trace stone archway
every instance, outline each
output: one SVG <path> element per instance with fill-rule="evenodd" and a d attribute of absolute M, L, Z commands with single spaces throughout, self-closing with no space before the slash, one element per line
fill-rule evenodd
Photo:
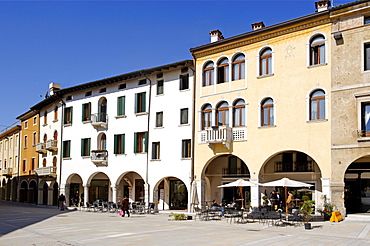
<path fill-rule="evenodd" d="M 188 192 L 188 188 L 182 180 L 175 177 L 166 177 L 157 182 L 158 183 L 154 186 L 153 193 L 153 201 L 156 205 L 156 209 L 160 210 L 164 210 L 168 209 L 173 210 L 184 210 L 188 208 L 188 199 L 189 195 Z"/>
<path fill-rule="evenodd" d="M 25 203 L 23 202 L 28 202 L 28 185 L 27 181 L 23 180 L 21 183 L 20 188 L 19 195 L 20 193 L 19 202 Z"/>
<path fill-rule="evenodd" d="M 31 180 L 29 184 L 28 195 L 28 201 L 29 203 L 33 203 L 37 204 L 38 192 L 38 188 L 37 184 L 35 180 Z"/>
<path fill-rule="evenodd" d="M 125 197 L 129 198 L 130 202 L 134 202 L 139 203 L 146 202 L 145 195 L 147 191 L 148 187 L 141 175 L 135 172 L 126 172 L 128 173 L 123 173 L 118 179 L 116 185 L 116 201 L 120 201 Z"/>

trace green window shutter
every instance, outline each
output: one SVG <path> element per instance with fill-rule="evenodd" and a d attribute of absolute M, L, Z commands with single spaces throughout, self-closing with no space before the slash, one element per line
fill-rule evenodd
<path fill-rule="evenodd" d="M 70 157 L 71 151 L 70 153 L 71 146 L 71 142 L 69 139 L 67 142 L 68 150 L 67 157 Z"/>
<path fill-rule="evenodd" d="M 145 152 L 148 152 L 148 132 L 145 132 L 144 136 L 145 142 L 145 147 L 144 145 Z"/>
<path fill-rule="evenodd" d="M 84 156 L 85 154 L 85 144 L 84 139 L 81 139 L 81 156 Z"/>
<path fill-rule="evenodd" d="M 138 153 L 138 148 L 137 143 L 138 145 L 137 141 L 138 133 L 134 133 L 134 153 Z"/>
<path fill-rule="evenodd" d="M 63 118 L 63 123 L 66 124 L 67 122 L 67 108 L 64 108 L 63 116 L 64 120 Z"/>
<path fill-rule="evenodd" d="M 135 95 L 135 106 L 134 104 L 135 108 L 134 112 L 137 113 L 138 113 L 138 109 L 139 111 L 138 106 L 138 99 L 139 95 L 137 92 Z"/>
<path fill-rule="evenodd" d="M 88 105 L 88 120 L 91 120 L 91 102 L 89 102 Z"/>
<path fill-rule="evenodd" d="M 82 121 L 85 121 L 85 117 L 86 113 L 85 108 L 85 104 L 82 104 Z"/>
<path fill-rule="evenodd" d="M 118 152 L 118 148 L 117 143 L 118 145 L 117 141 L 118 143 L 117 139 L 118 141 L 118 135 L 114 135 L 114 154 L 117 154 Z"/>
<path fill-rule="evenodd" d="M 117 100 L 117 115 L 125 115 L 125 98 L 123 95 L 122 97 L 118 97 Z"/>
<path fill-rule="evenodd" d="M 179 85 L 179 89 L 182 90 L 183 88 L 183 77 L 181 74 L 179 77 L 180 82 Z"/>
<path fill-rule="evenodd" d="M 122 134 L 121 137 L 121 154 L 125 154 L 125 134 Z"/>
<path fill-rule="evenodd" d="M 142 112 L 146 112 L 146 92 L 143 92 L 142 95 Z"/>
<path fill-rule="evenodd" d="M 70 122 L 72 125 L 73 113 L 73 108 L 71 105 L 70 110 Z"/>
<path fill-rule="evenodd" d="M 121 101 L 122 99 L 121 104 L 122 109 L 121 110 L 122 115 L 125 115 L 125 96 L 121 97 L 122 98 Z"/>
<path fill-rule="evenodd" d="M 87 141 L 88 146 L 87 147 L 87 151 L 86 155 L 88 156 L 92 155 L 90 154 L 91 146 L 91 138 L 88 138 Z"/>

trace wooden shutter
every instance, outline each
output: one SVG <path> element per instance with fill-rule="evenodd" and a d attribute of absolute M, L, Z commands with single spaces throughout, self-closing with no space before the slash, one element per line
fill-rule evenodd
<path fill-rule="evenodd" d="M 134 153 L 138 153 L 138 144 L 137 140 L 138 136 L 138 133 L 134 133 Z"/>

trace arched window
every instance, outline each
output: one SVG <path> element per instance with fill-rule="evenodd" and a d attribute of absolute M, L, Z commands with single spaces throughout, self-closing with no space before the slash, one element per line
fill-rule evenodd
<path fill-rule="evenodd" d="M 310 120 L 326 119 L 325 118 L 325 92 L 322 90 L 317 90 L 313 92 L 310 97 Z"/>
<path fill-rule="evenodd" d="M 47 134 L 44 134 L 43 141 L 45 144 L 47 141 Z"/>
<path fill-rule="evenodd" d="M 44 114 L 44 123 L 46 126 L 47 122 L 47 111 L 45 111 Z"/>
<path fill-rule="evenodd" d="M 212 106 L 209 104 L 208 104 L 204 106 L 202 110 L 202 128 L 203 130 L 208 127 L 211 127 L 212 119 Z"/>
<path fill-rule="evenodd" d="M 234 59 L 232 65 L 232 80 L 236 80 L 245 79 L 245 56 L 242 54 L 238 54 Z"/>
<path fill-rule="evenodd" d="M 260 76 L 265 75 L 272 74 L 272 50 L 271 48 L 267 48 L 263 50 L 262 50 L 260 54 Z"/>
<path fill-rule="evenodd" d="M 98 108 L 99 110 L 98 118 L 98 122 L 107 122 L 107 99 L 103 97 L 103 98 L 100 99 L 99 102 Z"/>
<path fill-rule="evenodd" d="M 218 126 L 219 126 L 229 125 L 229 106 L 227 102 L 221 102 L 217 108 L 216 115 L 216 121 Z"/>
<path fill-rule="evenodd" d="M 55 140 L 59 139 L 58 138 L 58 132 L 56 131 L 54 131 L 53 138 Z"/>
<path fill-rule="evenodd" d="M 234 103 L 233 110 L 233 123 L 235 127 L 241 126 L 245 126 L 245 101 L 241 99 L 239 99 Z"/>
<path fill-rule="evenodd" d="M 45 157 L 43 160 L 43 167 L 46 167 L 47 161 Z"/>
<path fill-rule="evenodd" d="M 54 157 L 53 160 L 53 167 L 56 167 L 57 165 L 57 157 Z"/>
<path fill-rule="evenodd" d="M 99 144 L 99 150 L 106 150 L 106 136 L 104 133 L 100 135 Z"/>
<path fill-rule="evenodd" d="M 213 85 L 214 75 L 214 63 L 212 62 L 210 62 L 206 64 L 203 70 L 203 86 L 206 86 Z"/>
<path fill-rule="evenodd" d="M 54 120 L 57 120 L 58 118 L 58 106 L 55 106 L 54 111 Z"/>
<path fill-rule="evenodd" d="M 323 64 L 325 63 L 325 39 L 323 35 L 316 35 L 310 42 L 310 65 L 314 65 Z"/>
<path fill-rule="evenodd" d="M 229 62 L 227 58 L 223 58 L 218 64 L 217 71 L 217 83 L 220 83 L 229 82 Z"/>
<path fill-rule="evenodd" d="M 266 98 L 268 99 L 264 100 L 261 106 L 261 125 L 264 126 L 269 126 L 274 125 L 274 109 L 273 100 L 270 98 Z"/>

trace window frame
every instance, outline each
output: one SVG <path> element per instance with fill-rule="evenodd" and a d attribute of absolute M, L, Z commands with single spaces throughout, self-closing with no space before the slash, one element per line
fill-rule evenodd
<path fill-rule="evenodd" d="M 157 95 L 163 95 L 164 93 L 164 79 L 159 79 L 161 80 L 157 80 L 157 86 L 156 90 L 157 89 L 156 91 Z"/>
<path fill-rule="evenodd" d="M 243 99 L 238 99 L 234 102 L 233 107 L 233 127 L 245 127 L 246 125 L 246 111 L 245 100 Z M 239 121 L 237 125 L 236 123 L 237 121 L 236 118 L 236 112 L 238 111 L 240 115 L 239 117 Z M 242 102 L 242 104 L 240 105 L 236 105 L 240 102 Z M 244 125 L 243 123 L 244 120 Z"/>
<path fill-rule="evenodd" d="M 204 104 L 201 111 L 201 129 L 204 130 L 207 128 L 212 126 L 212 112 L 213 110 L 211 104 Z M 208 121 L 205 121 L 206 117 L 204 116 L 207 116 Z"/>
<path fill-rule="evenodd" d="M 183 139 L 182 141 L 182 145 L 181 158 L 184 159 L 191 158 L 191 139 Z"/>
<path fill-rule="evenodd" d="M 264 47 L 259 53 L 259 76 L 268 76 L 273 74 L 273 52 L 272 48 L 268 47 Z M 265 70 L 263 70 L 263 61 L 266 61 L 265 66 Z M 268 51 L 270 51 L 271 52 L 267 54 L 263 54 L 267 52 Z"/>
<path fill-rule="evenodd" d="M 135 132 L 134 135 L 134 153 L 147 153 L 148 151 L 148 142 L 147 144 L 148 137 L 148 133 L 147 131 L 145 132 Z"/>
<path fill-rule="evenodd" d="M 124 116 L 125 114 L 125 105 L 126 107 L 125 103 L 126 99 L 125 101 L 125 96 L 119 96 L 121 97 L 117 97 L 117 116 Z"/>
<path fill-rule="evenodd" d="M 203 80 L 202 85 L 203 87 L 208 86 L 214 85 L 214 62 L 212 61 L 207 61 L 209 62 L 205 63 L 204 68 L 203 66 L 202 77 Z M 213 66 L 208 66 L 211 65 Z"/>
<path fill-rule="evenodd" d="M 81 157 L 84 157 L 91 156 L 91 138 L 82 138 L 81 141 Z"/>
<path fill-rule="evenodd" d="M 225 101 L 223 101 L 219 103 L 216 109 L 216 125 L 219 126 L 228 126 L 229 124 L 229 104 Z M 221 122 L 220 121 L 220 113 L 222 117 Z M 224 106 L 222 107 L 223 104 L 227 104 L 227 106 Z"/>
<path fill-rule="evenodd" d="M 245 59 L 245 55 L 240 53 L 233 58 L 232 63 L 232 81 L 238 80 L 245 79 Z M 244 59 L 242 60 L 236 60 L 240 57 L 243 57 Z M 237 70 L 237 71 L 234 70 L 238 69 Z M 235 75 L 237 74 L 238 76 Z M 244 69 L 244 73 L 243 71 Z"/>
<path fill-rule="evenodd" d="M 87 121 L 91 121 L 91 102 L 86 103 L 82 104 L 82 122 Z"/>
<path fill-rule="evenodd" d="M 221 84 L 224 83 L 229 82 L 229 59 L 224 57 L 218 62 L 217 69 L 217 84 Z"/>
<path fill-rule="evenodd" d="M 69 106 L 71 107 L 65 107 L 64 110 L 64 117 L 63 121 L 64 125 L 67 125 L 72 124 L 73 114 L 73 106 Z"/>
<path fill-rule="evenodd" d="M 159 141 L 157 142 L 152 142 L 152 154 L 151 159 L 154 160 L 160 160 L 160 143 Z"/>
<path fill-rule="evenodd" d="M 323 34 L 319 33 L 314 35 L 310 38 L 309 45 L 309 66 L 315 66 L 327 64 L 326 63 L 327 56 L 326 58 L 327 49 L 326 38 Z M 322 41 L 316 41 L 314 40 L 319 38 L 322 38 Z M 324 54 L 323 55 L 320 53 L 324 52 Z M 321 61 L 321 58 L 323 58 L 323 61 Z"/>
<path fill-rule="evenodd" d="M 159 111 L 161 112 L 156 112 L 156 122 L 155 127 L 163 127 L 163 111 Z"/>
<path fill-rule="evenodd" d="M 135 112 L 136 114 L 145 113 L 146 111 L 146 92 L 135 93 Z"/>
<path fill-rule="evenodd" d="M 180 91 L 184 90 L 188 90 L 190 88 L 189 85 L 189 73 L 185 74 L 181 74 L 179 77 L 179 89 Z"/>
<path fill-rule="evenodd" d="M 309 119 L 310 121 L 325 120 L 326 118 L 326 94 L 324 90 L 320 89 L 316 89 L 310 93 L 309 113 Z M 314 101 L 316 104 L 316 117 L 314 120 L 313 115 L 313 105 Z M 324 94 L 322 95 L 313 97 L 313 95 L 317 92 L 321 92 Z M 324 117 L 322 119 L 320 115 L 323 110 Z M 321 105 L 322 100 L 324 103 L 323 107 L 321 107 L 322 103 Z"/>
<path fill-rule="evenodd" d="M 115 134 L 114 137 L 114 154 L 125 154 L 125 134 Z"/>
<path fill-rule="evenodd" d="M 62 157 L 65 158 L 70 158 L 71 156 L 71 140 L 65 140 L 63 141 L 62 150 Z"/>
<path fill-rule="evenodd" d="M 265 98 L 261 103 L 261 127 L 265 127 L 274 126 L 275 124 L 274 104 L 274 101 L 270 96 L 269 98 Z M 267 124 L 265 124 L 265 110 L 267 110 Z M 264 104 L 271 99 L 272 103 L 270 104 Z M 274 122 L 271 122 L 271 115 L 272 117 L 272 121 Z"/>
<path fill-rule="evenodd" d="M 180 125 L 184 125 L 189 124 L 189 108 L 184 108 L 180 109 Z M 184 114 L 186 111 L 186 116 L 184 116 Z"/>

